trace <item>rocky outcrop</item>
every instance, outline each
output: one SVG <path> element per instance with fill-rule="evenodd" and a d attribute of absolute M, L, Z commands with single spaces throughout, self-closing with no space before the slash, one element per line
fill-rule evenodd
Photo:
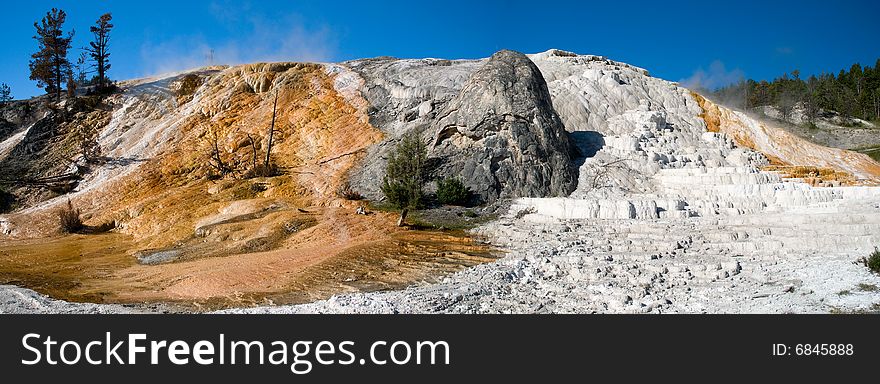
<path fill-rule="evenodd" d="M 402 59 L 386 58 L 377 58 L 352 61 L 329 67 L 328 71 L 336 75 L 335 86 L 338 93 L 356 95 L 368 103 L 369 123 L 383 132 L 384 138 L 379 144 L 369 147 L 361 163 L 349 174 L 351 186 L 367 198 L 378 200 L 384 198 L 376 181 L 381 181 L 385 174 L 386 160 L 402 135 L 415 129 L 426 130 L 450 101 L 455 98 L 473 73 L 488 59 L 474 60 Z"/>
<path fill-rule="evenodd" d="M 505 50 L 495 54 L 471 77 L 457 96 L 447 104 L 432 126 L 432 140 L 429 156 L 438 160 L 437 175 L 460 176 L 466 184 L 486 202 L 499 198 L 531 196 L 540 197 L 568 195 L 576 186 L 576 178 L 572 163 L 573 148 L 561 120 L 553 108 L 546 82 L 537 66 L 523 54 Z"/>

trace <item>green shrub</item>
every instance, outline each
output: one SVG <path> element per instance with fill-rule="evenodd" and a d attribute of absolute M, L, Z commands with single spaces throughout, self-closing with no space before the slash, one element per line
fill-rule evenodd
<path fill-rule="evenodd" d="M 875 248 L 874 252 L 866 258 L 862 258 L 863 264 L 873 272 L 880 274 L 880 249 Z"/>
<path fill-rule="evenodd" d="M 880 162 L 880 148 L 874 148 L 869 150 L 863 151 L 863 152 L 876 161 Z"/>
<path fill-rule="evenodd" d="M 415 209 L 420 207 L 423 199 L 423 191 L 426 175 L 427 146 L 421 138 L 421 131 L 415 130 L 404 135 L 389 158 L 386 170 L 386 175 L 383 181 L 381 188 L 389 203 L 401 210 L 410 208 Z"/>
<path fill-rule="evenodd" d="M 444 178 L 437 181 L 437 191 L 436 195 L 439 202 L 446 205 L 465 205 L 471 196 L 471 191 L 459 178 Z"/>

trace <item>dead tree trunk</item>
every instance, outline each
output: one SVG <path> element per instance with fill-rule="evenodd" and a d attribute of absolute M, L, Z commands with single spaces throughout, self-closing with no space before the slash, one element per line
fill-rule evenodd
<path fill-rule="evenodd" d="M 248 139 L 249 139 L 252 150 L 252 165 L 251 169 L 253 170 L 256 169 L 257 165 L 257 150 L 254 139 L 253 138 L 250 134 L 247 134 Z"/>
<path fill-rule="evenodd" d="M 210 145 L 209 160 L 209 165 L 216 169 L 216 170 L 221 177 L 225 176 L 233 170 L 223 161 L 219 144 L 219 140 L 220 138 L 217 132 L 211 127 L 204 124 L 199 125 L 205 130 L 207 136 L 206 140 L 209 140 L 208 144 Z"/>
<path fill-rule="evenodd" d="M 273 106 L 273 111 L 271 123 L 269 131 L 268 141 L 266 154 L 264 166 L 268 172 L 270 164 L 270 159 L 271 151 L 273 143 L 273 138 L 275 130 L 274 128 L 276 117 L 277 103 L 278 93 L 276 89 Z"/>
<path fill-rule="evenodd" d="M 221 176 L 225 176 L 228 173 L 229 169 L 223 161 L 221 155 L 218 143 L 219 138 L 217 136 L 215 132 L 212 139 L 213 152 L 212 154 L 216 164 L 215 166 L 218 172 Z"/>

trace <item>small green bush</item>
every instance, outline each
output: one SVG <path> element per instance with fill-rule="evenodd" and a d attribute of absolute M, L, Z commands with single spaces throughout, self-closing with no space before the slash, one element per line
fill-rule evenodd
<path fill-rule="evenodd" d="M 450 205 L 458 205 L 460 206 L 466 204 L 471 195 L 471 191 L 460 179 L 454 178 L 444 178 L 437 181 L 437 199 L 441 204 Z"/>
<path fill-rule="evenodd" d="M 875 248 L 874 252 L 868 257 L 862 259 L 863 264 L 873 272 L 880 274 L 880 249 Z"/>
<path fill-rule="evenodd" d="M 417 209 L 423 206 L 423 198 L 421 189 L 417 185 L 413 184 L 397 182 L 393 182 L 385 180 L 381 186 L 381 190 L 390 204 L 398 209 Z"/>

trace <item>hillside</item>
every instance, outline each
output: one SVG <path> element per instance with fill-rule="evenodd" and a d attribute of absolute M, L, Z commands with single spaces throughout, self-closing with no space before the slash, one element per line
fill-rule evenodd
<path fill-rule="evenodd" d="M 0 167 L 12 180 L 5 188 L 16 196 L 17 209 L 0 217 L 0 276 L 13 283 L 68 300 L 117 303 L 190 302 L 206 308 L 309 302 L 342 293 L 412 286 L 402 291 L 351 294 L 299 307 L 269 306 L 256 311 L 427 312 L 662 312 L 817 311 L 866 309 L 879 299 L 875 291 L 846 296 L 837 294 L 862 284 L 880 286 L 880 278 L 852 262 L 880 244 L 880 165 L 864 154 L 814 144 L 775 125 L 719 105 L 679 85 L 650 76 L 647 70 L 601 57 L 553 50 L 529 56 L 505 50 L 483 60 L 406 59 L 380 58 L 333 64 L 274 63 L 210 68 L 120 83 L 121 91 L 93 105 L 67 105 L 55 110 L 32 108 L 29 113 L 3 111 L 12 127 L 3 131 Z M 469 234 L 397 228 L 393 212 L 354 213 L 360 202 L 343 199 L 337 192 L 346 185 L 377 204 L 388 153 L 404 133 L 419 131 L 427 143 L 431 177 L 459 176 L 480 198 L 477 214 L 502 213 L 499 219 L 481 225 Z M 89 228 L 111 230 L 105 234 L 59 235 L 56 211 L 69 201 L 81 210 Z M 276 93 L 278 98 L 272 159 L 279 171 L 262 175 L 255 157 L 265 156 Z M 81 156 L 84 132 L 93 132 L 100 154 L 96 160 Z M 509 254 L 490 264 L 490 249 L 469 239 L 475 235 Z M 415 284 L 460 270 L 436 284 Z"/>
<path fill-rule="evenodd" d="M 856 150 L 873 155 L 877 160 L 877 148 L 880 144 L 880 70 L 880 60 L 873 66 L 863 66 L 857 63 L 836 73 L 824 73 L 803 78 L 798 70 L 783 74 L 771 81 L 744 80 L 710 91 L 705 91 L 708 97 L 724 105 L 747 112 L 761 120 L 771 120 L 787 130 L 816 144 L 838 148 Z"/>
<path fill-rule="evenodd" d="M 435 237 L 454 236 L 426 234 L 415 237 L 393 226 L 393 214 L 354 215 L 356 204 L 336 196 L 351 169 L 368 146 L 382 140 L 382 133 L 367 122 L 366 104 L 360 96 L 335 90 L 334 83 L 347 75 L 331 72 L 342 68 L 309 64 L 279 63 L 208 69 L 120 83 L 123 91 L 104 100 L 101 107 L 89 112 L 49 112 L 32 124 L 25 124 L 3 144 L 11 148 L 0 167 L 21 181 L 69 175 L 73 185 L 71 193 L 60 193 L 55 186 L 33 183 L 11 183 L 22 208 L 0 219 L 6 237 L 12 239 L 46 239 L 44 247 L 17 248 L 21 242 L 10 242 L 7 251 L 16 258 L 4 258 L 1 269 L 11 280 L 37 284 L 55 295 L 78 300 L 142 301 L 152 300 L 249 302 L 267 294 L 289 291 L 298 284 L 332 284 L 334 290 L 356 289 L 357 283 L 341 284 L 339 280 L 357 281 L 371 269 L 358 270 L 355 275 L 329 278 L 315 266 L 346 253 L 367 259 L 384 247 L 423 247 L 425 251 L 395 251 L 402 265 L 422 265 Z M 472 263 L 480 258 L 454 252 L 467 245 L 445 247 L 450 253 L 448 265 L 427 265 L 367 279 L 366 286 L 390 286 L 423 278 L 422 274 Z M 70 200 L 82 213 L 88 228 L 114 227 L 110 235 L 59 236 L 56 211 Z M 283 170 L 275 177 L 248 176 L 255 151 L 264 156 L 276 90 L 278 94 L 277 132 L 272 154 L 273 163 Z M 101 148 L 101 159 L 89 163 L 67 143 L 76 141 L 76 125 L 104 123 L 94 136 Z M 91 263 L 71 266 L 57 250 L 79 249 L 95 242 L 117 248 Z M 70 275 L 46 282 L 18 264 L 29 258 L 46 258 L 48 273 L 55 268 L 77 268 Z M 219 175 L 214 158 L 215 139 L 221 161 L 233 169 L 226 176 Z M 194 78 L 198 86 L 188 92 L 179 92 L 183 82 Z"/>

